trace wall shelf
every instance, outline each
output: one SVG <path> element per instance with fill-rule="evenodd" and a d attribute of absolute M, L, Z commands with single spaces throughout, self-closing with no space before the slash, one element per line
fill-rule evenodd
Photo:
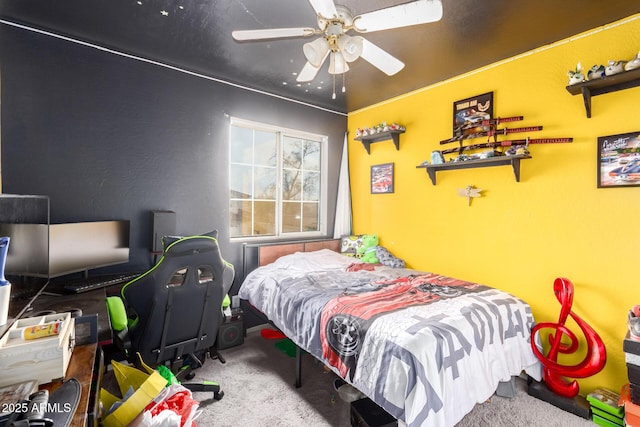
<path fill-rule="evenodd" d="M 424 168 L 426 171 L 433 185 L 436 185 L 436 175 L 437 171 L 488 167 L 508 165 L 512 166 L 516 182 L 520 182 L 520 161 L 524 159 L 531 159 L 532 157 L 528 155 L 520 155 L 516 156 L 502 156 L 478 160 L 473 160 L 458 162 L 448 162 L 440 164 L 435 164 L 419 165 L 415 168 Z"/>
<path fill-rule="evenodd" d="M 370 146 L 372 143 L 389 140 L 392 140 L 397 150 L 399 150 L 399 135 L 405 132 L 405 130 L 391 130 L 387 131 L 381 132 L 371 135 L 364 136 L 353 138 L 358 141 L 361 141 L 368 154 L 370 154 Z"/>
<path fill-rule="evenodd" d="M 582 94 L 584 102 L 587 118 L 591 118 L 591 97 L 599 95 L 640 86 L 640 69 L 636 69 L 608 76 L 604 76 L 598 79 L 583 82 L 572 85 L 566 87 L 567 91 L 573 95 Z"/>

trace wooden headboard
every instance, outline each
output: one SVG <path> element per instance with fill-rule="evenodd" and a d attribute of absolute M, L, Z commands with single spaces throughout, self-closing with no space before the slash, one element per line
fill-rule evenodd
<path fill-rule="evenodd" d="M 258 248 L 258 265 L 262 266 L 273 262 L 280 257 L 297 252 L 309 252 L 324 249 L 328 249 L 339 252 L 340 248 L 340 239 L 328 239 L 326 240 L 319 240 L 298 242 L 286 243 L 280 243 L 264 245 L 260 245 Z"/>

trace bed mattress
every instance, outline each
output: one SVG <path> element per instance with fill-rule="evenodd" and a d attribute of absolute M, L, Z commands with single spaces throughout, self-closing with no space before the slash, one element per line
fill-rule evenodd
<path fill-rule="evenodd" d="M 241 286 L 239 295 L 263 313 L 297 345 L 327 365 L 330 369 L 369 397 L 402 423 L 411 426 L 453 426 L 478 403 L 484 402 L 492 395 L 501 381 L 506 381 L 524 371 L 536 380 L 541 379 L 541 367 L 530 346 L 531 329 L 534 321 L 529 305 L 511 294 L 483 285 L 432 273 L 362 263 L 329 250 L 287 255 L 250 273 Z"/>

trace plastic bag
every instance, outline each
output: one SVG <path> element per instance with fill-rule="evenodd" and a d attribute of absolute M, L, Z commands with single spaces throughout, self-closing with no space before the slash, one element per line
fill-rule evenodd
<path fill-rule="evenodd" d="M 193 399 L 191 391 L 179 384 L 172 384 L 164 389 L 153 402 L 146 407 L 141 417 L 131 424 L 131 426 L 140 427 L 191 427 L 197 417 L 200 413 L 199 406 L 199 402 Z"/>
<path fill-rule="evenodd" d="M 170 410 L 165 410 L 154 416 L 150 412 L 144 411 L 142 419 L 139 424 L 135 424 L 139 427 L 180 427 L 181 423 L 181 417 L 177 414 Z"/>

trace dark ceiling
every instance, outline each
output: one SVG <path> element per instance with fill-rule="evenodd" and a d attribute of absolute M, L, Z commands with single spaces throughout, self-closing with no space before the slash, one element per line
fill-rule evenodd
<path fill-rule="evenodd" d="M 301 46 L 313 38 L 280 39 L 254 42 L 237 42 L 230 37 L 233 30 L 291 27 L 317 27 L 315 13 L 308 0 L 0 0 L 0 18 L 5 24 L 14 23 L 159 62 L 193 72 L 341 112 L 349 112 L 525 52 L 638 13 L 640 4 L 637 0 L 443 0 L 444 15 L 440 22 L 364 34 L 365 38 L 404 62 L 406 68 L 390 78 L 361 58 L 350 64 L 351 69 L 346 75 L 346 93 L 341 93 L 342 77 L 338 76 L 336 83 L 337 98 L 332 101 L 333 81 L 326 62 L 312 83 L 297 84 L 295 74 L 301 70 L 306 61 Z M 407 0 L 338 0 L 356 15 L 404 3 Z"/>

